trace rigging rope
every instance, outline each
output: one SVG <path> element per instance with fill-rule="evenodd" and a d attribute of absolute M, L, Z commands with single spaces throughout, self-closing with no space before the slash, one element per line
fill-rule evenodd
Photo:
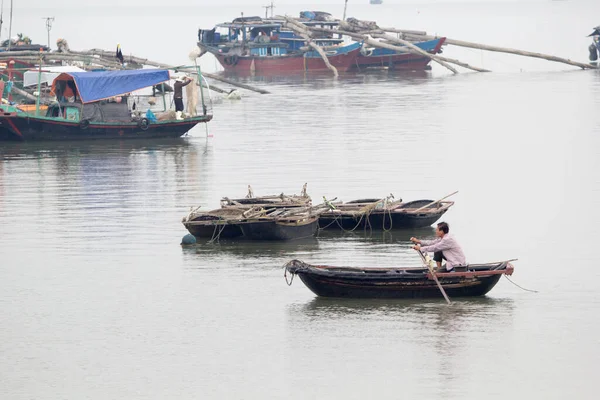
<path fill-rule="evenodd" d="M 519 285 L 514 282 L 506 275 L 503 276 L 510 281 L 509 282 L 513 283 L 512 284 L 525 291 L 536 293 L 538 293 L 538 291 L 529 289 L 527 289 Z"/>

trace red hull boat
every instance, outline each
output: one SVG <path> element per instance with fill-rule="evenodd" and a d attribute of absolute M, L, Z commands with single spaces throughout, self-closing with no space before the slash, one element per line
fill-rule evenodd
<path fill-rule="evenodd" d="M 328 71 L 328 68 L 322 58 L 309 55 L 311 53 L 276 56 L 258 56 L 254 55 L 244 56 L 229 56 L 225 54 L 214 54 L 219 62 L 227 72 L 246 73 L 252 72 L 260 75 L 264 74 L 293 72 L 312 71 L 317 72 Z M 345 46 L 336 54 L 328 55 L 329 62 L 340 72 L 344 72 L 348 71 L 356 66 L 356 61 L 360 53 L 360 46 L 356 45 Z"/>

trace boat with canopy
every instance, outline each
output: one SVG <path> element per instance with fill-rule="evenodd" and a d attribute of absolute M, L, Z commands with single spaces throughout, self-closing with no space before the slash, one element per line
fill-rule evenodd
<path fill-rule="evenodd" d="M 47 110 L 41 111 L 39 89 L 35 111 L 24 112 L 14 105 L 0 105 L 0 140 L 65 140 L 88 139 L 113 139 L 179 137 L 183 135 L 199 123 L 206 123 L 212 119 L 210 107 L 205 103 L 201 85 L 199 88 L 202 105 L 200 114 L 197 115 L 195 107 L 189 110 L 190 116 L 183 119 L 174 119 L 174 113 L 168 110 L 164 87 L 171 78 L 168 70 L 158 69 L 86 72 L 62 72 L 52 82 L 52 93 L 57 99 L 47 105 Z M 136 102 L 133 92 L 148 88 L 157 89 L 163 96 L 162 114 L 158 109 L 152 110 L 148 102 Z M 142 113 L 141 108 L 147 109 Z"/>

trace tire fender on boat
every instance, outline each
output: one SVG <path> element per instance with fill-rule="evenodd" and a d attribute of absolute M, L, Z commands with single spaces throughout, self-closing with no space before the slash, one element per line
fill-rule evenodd
<path fill-rule="evenodd" d="M 82 119 L 79 124 L 81 129 L 83 129 L 83 130 L 88 128 L 90 124 L 90 121 L 87 119 Z"/>
<path fill-rule="evenodd" d="M 239 60 L 239 57 L 236 55 L 231 55 L 233 56 L 225 57 L 223 60 L 223 61 L 226 65 L 233 66 L 237 64 Z"/>
<path fill-rule="evenodd" d="M 149 125 L 149 120 L 146 118 L 141 118 L 138 122 L 138 127 L 142 130 L 144 131 L 148 129 Z"/>
<path fill-rule="evenodd" d="M 360 53 L 364 56 L 370 57 L 373 53 L 373 49 L 366 48 L 361 46 Z"/>

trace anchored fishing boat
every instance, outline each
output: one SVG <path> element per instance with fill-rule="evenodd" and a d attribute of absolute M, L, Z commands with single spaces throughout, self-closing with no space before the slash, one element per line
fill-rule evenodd
<path fill-rule="evenodd" d="M 312 208 L 311 198 L 307 193 L 307 186 L 305 182 L 300 195 L 287 195 L 283 193 L 277 195 L 255 196 L 252 187 L 248 184 L 248 192 L 245 198 L 231 199 L 225 196 L 221 201 L 221 208 L 205 212 L 199 211 L 200 207 L 191 210 L 187 216 L 182 219 L 182 223 L 195 238 L 235 238 L 244 236 L 251 239 L 282 240 L 312 236 L 318 228 L 318 215 L 309 214 L 323 207 Z M 306 216 L 310 216 L 310 221 Z"/>
<path fill-rule="evenodd" d="M 24 112 L 16 106 L 8 105 L 0 105 L 0 140 L 66 140 L 89 139 L 113 139 L 179 137 L 183 135 L 196 125 L 210 121 L 212 116 L 203 100 L 201 115 L 179 119 L 171 118 L 164 101 L 164 113 L 142 113 L 135 109 L 135 102 L 131 109 L 127 101 L 132 91 L 164 85 L 170 79 L 169 70 L 145 69 L 135 70 L 92 72 L 70 72 L 62 73 L 52 82 L 52 91 L 56 96 L 56 101 L 49 104 L 42 116 L 39 92 L 35 111 Z"/>
<path fill-rule="evenodd" d="M 288 240 L 299 239 L 314 236 L 318 230 L 318 223 L 319 215 L 329 209 L 330 205 L 326 203 L 316 206 L 295 204 L 291 207 L 284 206 L 280 203 L 263 204 L 247 205 L 231 205 L 218 209 L 206 212 L 199 212 L 198 208 L 190 212 L 182 221 L 187 230 L 196 238 L 209 238 L 213 240 L 224 238 L 242 238 L 252 240 Z"/>
<path fill-rule="evenodd" d="M 339 27 L 350 28 L 362 22 L 352 18 L 342 21 L 333 18 L 329 13 L 317 11 L 301 11 L 299 18 L 292 19 L 251 17 L 236 18 L 230 23 L 219 24 L 209 30 L 199 30 L 198 36 L 200 48 L 214 55 L 226 71 L 232 71 L 238 73 L 266 74 L 305 71 L 326 71 L 328 67 L 322 55 L 309 46 L 306 37 L 299 34 L 304 29 L 315 29 L 310 32 L 312 42 L 322 49 L 329 63 L 340 72 L 370 68 L 415 69 L 427 69 L 430 59 L 422 55 L 416 54 L 408 48 L 404 51 L 367 47 L 360 41 L 346 42 L 343 34 L 336 31 Z M 439 54 L 446 38 L 414 42 L 414 45 L 431 54 Z M 296 21 L 300 25 L 289 30 L 290 20 Z M 370 22 L 371 27 L 378 28 L 374 23 Z"/>
<path fill-rule="evenodd" d="M 280 208 L 276 207 L 268 209 L 262 207 L 244 208 L 224 208 L 203 212 L 193 211 L 181 221 L 191 235 L 197 238 L 208 238 L 212 240 L 238 238 L 253 240 L 288 240 L 299 239 L 314 236 L 318 229 L 318 223 L 319 213 L 324 210 L 320 205 L 316 207 L 288 208 Z"/>
<path fill-rule="evenodd" d="M 269 20 L 258 17 L 241 17 L 235 19 L 231 22 L 218 24 L 211 30 L 198 30 L 199 48 L 214 55 L 226 71 L 258 74 L 281 73 L 305 71 L 325 71 L 329 69 L 318 52 L 307 48 L 304 39 L 290 31 L 283 29 L 283 23 L 278 20 Z M 361 47 L 361 43 L 354 43 L 347 45 L 341 45 L 339 40 L 324 36 L 313 40 L 326 51 L 329 62 L 341 72 L 346 71 L 353 67 Z M 334 22 L 318 21 L 323 26 Z"/>
<path fill-rule="evenodd" d="M 510 260 L 485 264 L 471 264 L 465 267 L 455 268 L 455 272 L 445 273 L 432 273 L 429 268 L 370 268 L 340 267 L 320 265 L 313 265 L 297 260 L 292 260 L 285 265 L 285 277 L 287 282 L 287 273 L 291 274 L 291 280 L 296 274 L 310 290 L 318 296 L 325 297 L 352 298 L 442 298 L 444 292 L 450 297 L 465 297 L 482 296 L 488 293 L 497 283 L 502 275 L 512 275 L 514 268 Z M 436 277 L 443 290 L 435 282 Z"/>
<path fill-rule="evenodd" d="M 334 208 L 322 214 L 319 219 L 319 225 L 321 229 L 338 229 L 346 230 L 363 229 L 386 230 L 395 229 L 418 228 L 429 226 L 441 218 L 455 202 L 449 201 L 418 200 L 408 202 L 394 201 L 389 197 L 382 199 L 367 199 L 355 200 L 340 204 L 336 204 Z"/>

